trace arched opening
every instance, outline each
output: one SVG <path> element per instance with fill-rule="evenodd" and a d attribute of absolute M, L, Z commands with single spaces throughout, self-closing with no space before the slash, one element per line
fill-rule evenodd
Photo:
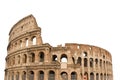
<path fill-rule="evenodd" d="M 13 65 L 15 65 L 15 57 L 13 57 Z"/>
<path fill-rule="evenodd" d="M 40 52 L 39 55 L 40 62 L 44 62 L 44 52 Z"/>
<path fill-rule="evenodd" d="M 25 53 L 23 56 L 23 63 L 26 63 L 27 61 L 27 55 Z"/>
<path fill-rule="evenodd" d="M 102 60 L 100 58 L 100 67 L 102 67 Z"/>
<path fill-rule="evenodd" d="M 34 73 L 35 72 L 31 71 L 29 73 L 29 80 L 34 80 Z"/>
<path fill-rule="evenodd" d="M 87 57 L 87 52 L 84 52 L 83 55 L 83 57 Z"/>
<path fill-rule="evenodd" d="M 15 49 L 17 49 L 18 45 L 17 47 L 17 43 L 16 41 L 14 48 Z"/>
<path fill-rule="evenodd" d="M 81 67 L 81 57 L 78 57 L 77 62 L 78 65 L 79 63 Z"/>
<path fill-rule="evenodd" d="M 14 80 L 14 71 L 12 74 L 11 80 Z"/>
<path fill-rule="evenodd" d="M 73 56 L 72 58 L 73 62 L 73 64 L 75 64 L 75 60 Z"/>
<path fill-rule="evenodd" d="M 18 62 L 16 63 L 20 64 L 20 55 L 18 55 Z"/>
<path fill-rule="evenodd" d="M 94 74 L 92 73 L 90 73 L 90 80 L 94 80 Z"/>
<path fill-rule="evenodd" d="M 99 80 L 99 75 L 100 74 L 96 73 L 96 80 Z"/>
<path fill-rule="evenodd" d="M 68 74 L 66 72 L 62 72 L 61 75 L 62 80 L 68 80 Z"/>
<path fill-rule="evenodd" d="M 22 78 L 22 80 L 26 80 L 26 73 L 27 72 L 23 71 Z"/>
<path fill-rule="evenodd" d="M 104 70 L 105 68 L 105 62 L 104 60 L 103 64 Z"/>
<path fill-rule="evenodd" d="M 93 58 L 90 58 L 90 67 L 93 67 Z"/>
<path fill-rule="evenodd" d="M 26 47 L 28 47 L 28 38 L 26 38 Z"/>
<path fill-rule="evenodd" d="M 31 60 L 30 62 L 35 62 L 35 54 L 33 53 L 30 54 Z"/>
<path fill-rule="evenodd" d="M 95 59 L 95 64 L 97 68 L 98 66 L 98 59 Z"/>
<path fill-rule="evenodd" d="M 83 80 L 88 80 L 88 74 L 89 73 L 85 72 L 83 78 Z"/>
<path fill-rule="evenodd" d="M 87 67 L 88 63 L 87 65 L 88 61 L 87 58 L 84 58 L 84 67 Z"/>
<path fill-rule="evenodd" d="M 44 80 L 44 72 L 43 71 L 39 71 L 38 80 Z"/>
<path fill-rule="evenodd" d="M 48 80 L 55 80 L 55 72 L 53 71 L 49 71 L 49 75 Z"/>
<path fill-rule="evenodd" d="M 32 39 L 32 45 L 36 45 L 36 38 L 35 35 Z"/>
<path fill-rule="evenodd" d="M 57 56 L 55 55 L 52 56 L 52 61 L 57 61 Z"/>
<path fill-rule="evenodd" d="M 100 79 L 101 80 L 103 80 L 103 74 L 101 72 Z"/>
<path fill-rule="evenodd" d="M 104 80 L 106 80 L 106 74 L 104 74 Z"/>
<path fill-rule="evenodd" d="M 16 80 L 19 80 L 19 72 L 17 72 L 16 76 Z"/>
<path fill-rule="evenodd" d="M 22 48 L 22 40 L 20 40 L 20 48 Z"/>
<path fill-rule="evenodd" d="M 77 73 L 76 72 L 72 72 L 71 75 L 71 80 L 77 80 Z"/>
<path fill-rule="evenodd" d="M 62 54 L 61 58 L 61 62 L 67 62 L 67 55 L 66 54 Z"/>

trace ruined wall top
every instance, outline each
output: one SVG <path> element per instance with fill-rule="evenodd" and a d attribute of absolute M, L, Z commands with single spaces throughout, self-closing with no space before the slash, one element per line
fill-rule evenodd
<path fill-rule="evenodd" d="M 35 29 L 38 30 L 40 30 L 41 33 L 41 31 L 40 27 L 38 27 L 36 20 L 33 15 L 28 15 L 30 16 L 27 16 L 17 22 L 11 29 L 9 33 L 9 37 L 10 35 L 9 40 L 9 41 L 13 40 L 15 38 L 23 34 L 28 32 L 35 31 Z"/>

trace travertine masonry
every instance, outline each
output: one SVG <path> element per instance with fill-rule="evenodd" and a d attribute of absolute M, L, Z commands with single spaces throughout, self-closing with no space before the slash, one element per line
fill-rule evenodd
<path fill-rule="evenodd" d="M 6 58 L 5 79 L 3 80 L 113 80 L 112 61 L 112 57 L 110 53 L 104 49 L 99 47 L 90 45 L 73 43 L 66 43 L 64 47 L 60 45 L 56 47 L 51 46 L 49 43 L 43 43 L 41 35 L 41 30 L 40 26 L 39 28 L 35 19 L 32 15 L 30 15 L 22 19 L 11 28 L 9 35 L 9 43 L 7 49 L 8 53 L 6 57 Z"/>

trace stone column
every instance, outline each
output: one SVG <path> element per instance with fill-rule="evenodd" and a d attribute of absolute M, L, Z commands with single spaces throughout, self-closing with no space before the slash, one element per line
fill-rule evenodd
<path fill-rule="evenodd" d="M 39 51 L 35 51 L 35 63 L 38 63 L 39 61 Z"/>
<path fill-rule="evenodd" d="M 33 42 L 32 43 L 31 37 L 29 37 L 28 42 L 28 47 L 30 47 L 31 46 Z"/>
<path fill-rule="evenodd" d="M 41 45 L 42 43 L 42 36 L 41 38 L 40 33 L 38 33 L 36 37 L 36 43 L 37 45 Z"/>
<path fill-rule="evenodd" d="M 19 80 L 22 80 L 22 72 L 19 72 Z"/>
<path fill-rule="evenodd" d="M 38 75 L 36 74 L 38 74 L 36 70 L 34 72 L 34 80 L 38 80 Z"/>
<path fill-rule="evenodd" d="M 96 80 L 96 73 L 92 73 L 94 74 L 94 80 Z"/>
<path fill-rule="evenodd" d="M 68 76 L 68 80 L 71 80 L 71 75 L 69 71 Z"/>
<path fill-rule="evenodd" d="M 44 72 L 44 80 L 48 80 L 48 71 L 46 69 Z"/>

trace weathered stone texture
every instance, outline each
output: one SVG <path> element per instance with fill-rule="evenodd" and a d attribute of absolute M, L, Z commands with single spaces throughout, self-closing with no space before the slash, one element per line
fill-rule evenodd
<path fill-rule="evenodd" d="M 112 61 L 112 57 L 110 53 L 104 49 L 99 47 L 90 45 L 73 43 L 66 43 L 64 47 L 60 45 L 56 47 L 54 47 L 47 43 L 43 43 L 41 35 L 41 30 L 40 26 L 39 28 L 35 19 L 32 15 L 30 15 L 24 18 L 14 25 L 10 31 L 9 36 L 9 43 L 7 49 L 8 53 L 6 57 L 5 79 L 6 80 L 113 80 Z"/>

